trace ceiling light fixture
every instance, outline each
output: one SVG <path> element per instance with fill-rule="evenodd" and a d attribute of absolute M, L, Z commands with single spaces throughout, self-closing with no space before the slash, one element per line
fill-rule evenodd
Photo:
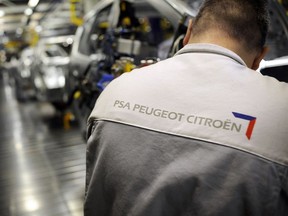
<path fill-rule="evenodd" d="M 6 13 L 2 10 L 0 10 L 0 17 L 3 17 L 5 14 Z"/>
<path fill-rule="evenodd" d="M 25 9 L 24 13 L 26 13 L 24 14 L 28 16 L 32 15 L 33 11 L 31 8 L 27 8 L 28 9 Z"/>
<path fill-rule="evenodd" d="M 39 2 L 39 0 L 29 0 L 28 5 L 28 6 L 34 8 L 32 7 L 36 7 Z"/>

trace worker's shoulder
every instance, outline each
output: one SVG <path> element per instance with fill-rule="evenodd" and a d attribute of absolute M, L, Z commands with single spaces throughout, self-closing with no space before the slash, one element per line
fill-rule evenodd
<path fill-rule="evenodd" d="M 288 83 L 284 82 L 282 82 L 273 77 L 267 76 L 263 76 L 265 75 L 260 74 L 260 78 L 258 83 L 262 87 L 264 92 L 267 93 L 267 97 L 269 93 L 272 94 L 277 94 L 274 96 L 278 96 L 276 95 L 283 97 L 288 98 Z M 255 83 L 256 85 L 257 85 L 257 83 Z"/>

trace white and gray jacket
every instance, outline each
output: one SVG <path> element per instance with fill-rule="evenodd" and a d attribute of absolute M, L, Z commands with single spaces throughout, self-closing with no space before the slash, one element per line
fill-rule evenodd
<path fill-rule="evenodd" d="M 89 119 L 88 132 L 86 189 L 84 212 L 86 216 L 240 216 L 288 216 L 288 85 L 270 77 L 266 77 L 255 71 L 248 69 L 242 59 L 234 53 L 224 48 L 209 44 L 188 44 L 172 58 L 158 63 L 123 75 L 110 83 L 99 98 Z"/>

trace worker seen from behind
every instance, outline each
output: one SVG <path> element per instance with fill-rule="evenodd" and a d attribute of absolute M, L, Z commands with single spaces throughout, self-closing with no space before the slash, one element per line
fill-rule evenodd
<path fill-rule="evenodd" d="M 267 1 L 263 0 L 204 0 L 198 15 L 189 25 L 184 42 L 185 46 L 173 57 L 123 75 L 111 82 L 98 99 L 89 119 L 88 126 L 87 167 L 85 205 L 85 216 L 269 216 L 288 216 L 288 210 L 288 102 L 288 85 L 273 78 L 264 76 L 256 71 L 267 50 L 265 43 L 269 21 Z"/>

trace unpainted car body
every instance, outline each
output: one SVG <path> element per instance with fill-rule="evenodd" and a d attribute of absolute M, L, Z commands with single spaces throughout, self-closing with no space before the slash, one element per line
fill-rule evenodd
<path fill-rule="evenodd" d="M 26 47 L 26 48 L 22 50 L 20 54 L 18 68 L 17 67 L 17 72 L 15 75 L 15 91 L 16 99 L 19 101 L 23 101 L 31 99 L 35 97 L 35 90 L 33 86 L 33 80 L 32 73 L 31 69 L 33 61 L 35 57 L 34 49 L 30 47 Z"/>
<path fill-rule="evenodd" d="M 65 90 L 67 75 L 68 77 L 68 67 L 70 62 L 69 51 L 68 47 L 72 45 L 73 40 L 73 36 L 59 36 L 40 40 L 35 50 L 35 59 L 32 66 L 33 72 L 33 80 L 36 91 L 36 96 L 38 100 L 48 102 L 54 105 L 58 109 L 62 109 L 65 105 L 67 101 L 67 95 Z"/>

